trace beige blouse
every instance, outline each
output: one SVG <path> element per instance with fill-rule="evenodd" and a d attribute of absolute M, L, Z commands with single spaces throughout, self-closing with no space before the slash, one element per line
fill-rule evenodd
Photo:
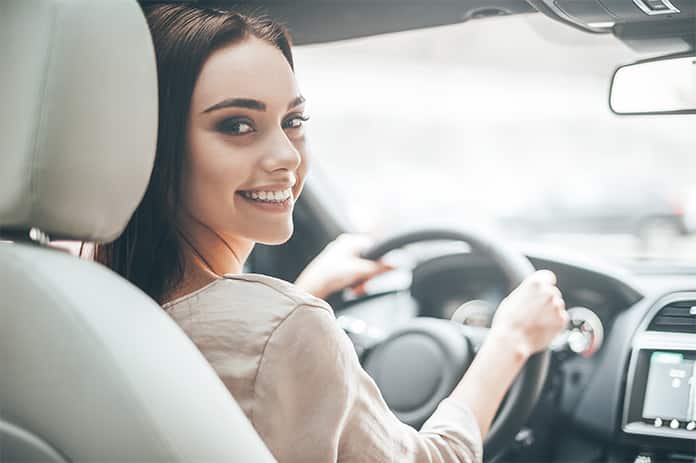
<path fill-rule="evenodd" d="M 266 444 L 279 462 L 402 462 L 406 463 L 445 462 L 482 462 L 482 442 L 475 418 L 466 406 L 446 398 L 419 432 L 402 422 L 389 410 L 372 378 L 362 369 L 350 340 L 337 324 L 332 310 L 325 302 L 309 295 L 287 282 L 260 275 L 228 275 L 188 295 L 167 303 L 163 307 L 191 338 L 219 375 Z"/>

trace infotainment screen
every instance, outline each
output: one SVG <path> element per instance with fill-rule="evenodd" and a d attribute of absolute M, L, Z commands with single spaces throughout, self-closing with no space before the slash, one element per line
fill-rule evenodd
<path fill-rule="evenodd" d="M 650 420 L 657 426 L 662 426 L 675 428 L 692 428 L 696 419 L 696 355 L 675 352 L 653 351 L 650 356 L 647 381 L 643 405 L 642 415 L 643 419 Z"/>

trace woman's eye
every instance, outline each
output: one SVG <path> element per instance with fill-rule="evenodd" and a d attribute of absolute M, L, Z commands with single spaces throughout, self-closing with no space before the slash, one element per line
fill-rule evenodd
<path fill-rule="evenodd" d="M 309 116 L 303 115 L 296 115 L 286 119 L 283 123 L 283 129 L 298 129 L 302 127 L 305 122 L 309 120 Z"/>
<path fill-rule="evenodd" d="M 249 121 L 242 119 L 227 119 L 220 122 L 217 126 L 217 130 L 230 135 L 242 135 L 254 132 L 255 130 L 251 123 Z"/>

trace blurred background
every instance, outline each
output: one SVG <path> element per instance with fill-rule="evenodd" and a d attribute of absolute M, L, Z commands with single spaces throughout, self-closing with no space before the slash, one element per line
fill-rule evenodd
<path fill-rule="evenodd" d="M 592 36 L 534 14 L 474 21 L 444 28 L 408 32 L 296 49 L 296 70 L 308 103 L 310 140 L 314 157 L 314 178 L 335 191 L 331 198 L 357 230 L 380 235 L 399 228 L 435 223 L 489 229 L 527 245 L 537 244 L 625 263 L 669 261 L 696 263 L 696 129 L 693 116 L 621 117 L 613 115 L 607 105 L 610 80 L 617 63 L 629 63 L 644 58 L 610 36 Z"/>

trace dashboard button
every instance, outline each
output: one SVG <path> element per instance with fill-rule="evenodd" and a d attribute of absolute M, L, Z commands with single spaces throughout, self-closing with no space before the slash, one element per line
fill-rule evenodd
<path fill-rule="evenodd" d="M 687 422 L 686 428 L 687 430 L 692 431 L 696 429 L 696 422 L 692 421 L 691 420 L 688 424 Z"/>
<path fill-rule="evenodd" d="M 663 423 L 662 419 L 660 418 L 656 418 L 654 422 L 654 426 L 657 427 L 662 427 Z"/>
<path fill-rule="evenodd" d="M 678 429 L 679 427 L 679 421 L 675 419 L 672 419 L 670 423 L 670 428 L 673 429 Z"/>

